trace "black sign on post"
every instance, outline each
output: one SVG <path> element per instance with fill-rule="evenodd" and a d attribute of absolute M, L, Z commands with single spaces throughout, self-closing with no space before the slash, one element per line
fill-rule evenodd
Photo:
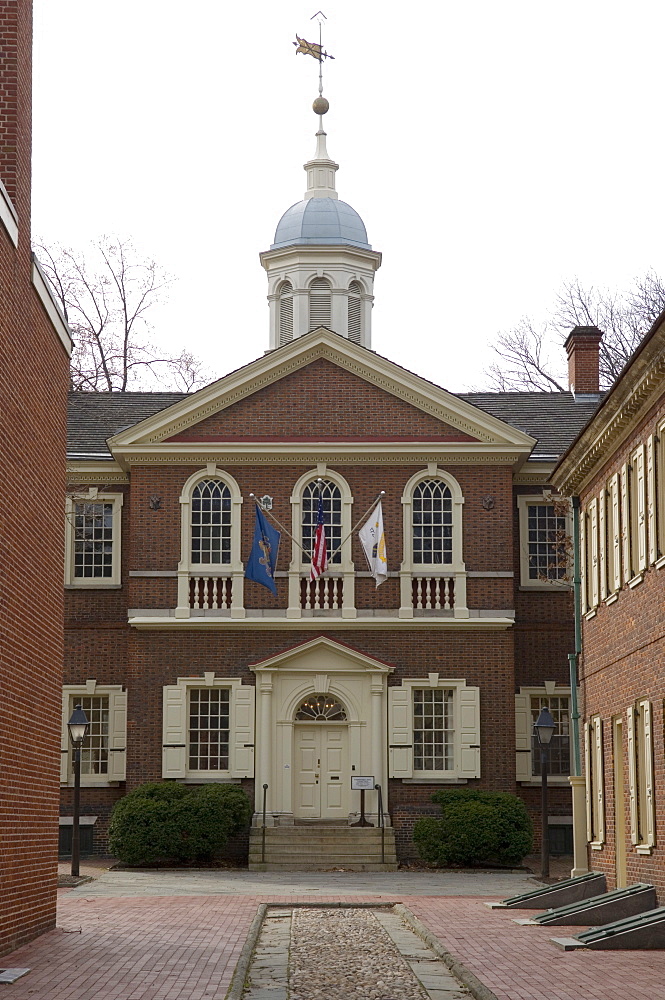
<path fill-rule="evenodd" d="M 374 789 L 375 780 L 373 776 L 361 776 L 353 775 L 351 778 L 351 786 L 352 790 L 360 790 L 361 799 L 360 804 L 360 820 L 350 826 L 357 827 L 373 827 L 373 824 L 366 820 L 365 815 L 365 791 Z"/>

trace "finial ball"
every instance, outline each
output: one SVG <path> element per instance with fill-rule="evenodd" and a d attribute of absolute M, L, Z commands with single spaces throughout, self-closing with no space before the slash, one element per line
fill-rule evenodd
<path fill-rule="evenodd" d="M 328 112 L 329 108 L 329 103 L 327 99 L 322 96 L 318 96 L 314 101 L 312 106 L 314 111 L 318 115 L 322 115 Z"/>

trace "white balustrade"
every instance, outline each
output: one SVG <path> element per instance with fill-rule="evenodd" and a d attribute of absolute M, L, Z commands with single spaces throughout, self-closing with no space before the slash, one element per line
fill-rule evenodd
<path fill-rule="evenodd" d="M 199 610 L 216 610 L 227 609 L 231 607 L 232 589 L 232 581 L 230 577 L 210 576 L 190 576 L 190 607 Z"/>
<path fill-rule="evenodd" d="M 432 576 L 413 576 L 413 607 L 417 610 L 451 610 L 454 606 L 454 577 Z"/>
<path fill-rule="evenodd" d="M 301 582 L 301 609 L 314 611 L 323 610 L 337 610 L 342 607 L 343 589 L 343 581 L 341 577 L 335 576 L 323 576 L 314 581 L 304 578 Z"/>

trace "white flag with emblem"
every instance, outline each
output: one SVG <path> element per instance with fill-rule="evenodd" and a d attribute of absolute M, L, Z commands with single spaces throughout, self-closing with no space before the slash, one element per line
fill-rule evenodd
<path fill-rule="evenodd" d="M 382 509 L 382 504 L 380 500 L 366 523 L 359 531 L 359 536 L 368 564 L 370 572 L 376 582 L 377 587 L 387 579 L 388 573 Z"/>

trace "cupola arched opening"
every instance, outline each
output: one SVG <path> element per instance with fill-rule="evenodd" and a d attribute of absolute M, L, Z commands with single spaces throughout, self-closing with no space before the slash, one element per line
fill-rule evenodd
<path fill-rule="evenodd" d="M 362 290 L 361 285 L 356 281 L 352 281 L 349 286 L 348 291 L 347 309 L 348 311 L 348 339 L 353 342 L 358 344 L 362 344 L 362 302 L 361 298 Z"/>
<path fill-rule="evenodd" d="M 309 329 L 312 330 L 322 326 L 331 328 L 331 286 L 329 281 L 324 278 L 316 278 L 310 283 L 309 294 Z"/>
<path fill-rule="evenodd" d="M 278 310 L 278 323 L 279 347 L 289 342 L 293 339 L 293 289 L 290 283 L 287 281 L 282 283 L 279 290 Z"/>

